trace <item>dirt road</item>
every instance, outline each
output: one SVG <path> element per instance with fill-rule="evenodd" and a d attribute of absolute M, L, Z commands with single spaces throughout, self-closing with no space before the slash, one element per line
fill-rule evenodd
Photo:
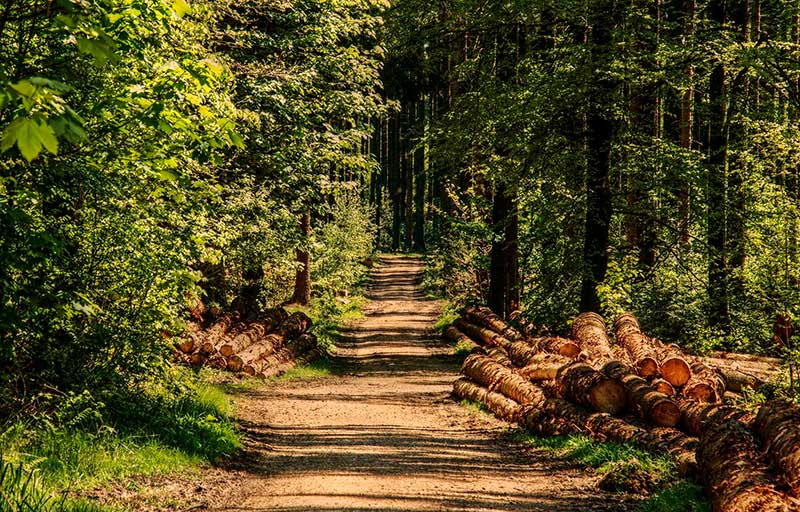
<path fill-rule="evenodd" d="M 541 451 L 525 449 L 506 436 L 507 425 L 455 403 L 449 393 L 458 373 L 458 361 L 432 331 L 440 304 L 424 298 L 418 287 L 422 269 L 421 261 L 411 258 L 385 258 L 373 274 L 366 317 L 350 327 L 337 347 L 335 375 L 308 382 L 280 382 L 240 398 L 239 413 L 248 438 L 245 456 L 235 466 L 236 483 L 231 496 L 219 496 L 201 509 L 219 511 L 328 511 L 332 512 L 389 511 L 552 511 L 631 510 L 632 504 L 596 489 L 597 476 Z"/>

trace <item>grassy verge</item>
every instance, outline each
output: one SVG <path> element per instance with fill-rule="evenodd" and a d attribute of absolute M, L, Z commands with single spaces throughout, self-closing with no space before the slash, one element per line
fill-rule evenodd
<path fill-rule="evenodd" d="M 632 492 L 637 494 L 650 495 L 639 505 L 638 512 L 709 512 L 710 507 L 702 492 L 702 487 L 677 476 L 674 464 L 668 457 L 655 455 L 628 445 L 608 442 L 597 442 L 585 436 L 541 437 L 535 436 L 525 431 L 515 431 L 512 437 L 517 441 L 538 448 L 548 450 L 559 456 L 595 469 L 603 478 L 600 485 L 606 490 L 618 492 Z"/>
<path fill-rule="evenodd" d="M 135 388 L 105 392 L 96 396 L 88 393 L 42 396 L 34 413 L 5 427 L 0 435 L 0 450 L 3 460 L 0 470 L 0 512 L 33 512 L 102 510 L 93 504 L 64 498 L 67 494 L 74 495 L 134 476 L 155 476 L 180 472 L 190 474 L 204 464 L 216 461 L 236 451 L 241 444 L 232 419 L 232 406 L 228 397 L 216 386 L 184 369 L 175 368 L 157 382 L 139 383 Z"/>

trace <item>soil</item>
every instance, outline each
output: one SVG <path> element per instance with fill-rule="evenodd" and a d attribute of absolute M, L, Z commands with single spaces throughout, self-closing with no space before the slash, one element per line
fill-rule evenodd
<path fill-rule="evenodd" d="M 138 500 L 138 509 L 232 511 L 327 511 L 334 512 L 395 511 L 617 511 L 636 509 L 636 497 L 600 491 L 598 475 L 543 450 L 527 448 L 510 437 L 508 425 L 487 414 L 459 404 L 449 394 L 458 375 L 460 360 L 432 330 L 442 304 L 426 298 L 418 288 L 423 266 L 420 260 L 408 257 L 386 257 L 373 271 L 365 317 L 346 328 L 333 356 L 335 370 L 332 375 L 311 380 L 275 382 L 238 396 L 237 410 L 246 438 L 245 450 L 223 466 L 206 470 L 195 477 L 148 482 L 113 501 Z"/>

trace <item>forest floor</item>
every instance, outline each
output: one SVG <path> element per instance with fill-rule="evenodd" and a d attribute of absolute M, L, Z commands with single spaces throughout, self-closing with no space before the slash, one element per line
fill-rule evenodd
<path fill-rule="evenodd" d="M 450 397 L 453 382 L 458 377 L 460 357 L 432 331 L 442 303 L 425 298 L 419 287 L 423 266 L 420 260 L 408 257 L 385 257 L 373 271 L 364 318 L 349 324 L 337 346 L 330 375 L 310 380 L 279 381 L 241 392 L 236 398 L 239 421 L 245 436 L 244 451 L 222 466 L 180 479 L 165 478 L 115 492 L 112 501 L 134 504 L 142 510 L 279 511 L 328 511 L 335 512 L 456 510 L 465 511 L 616 511 L 636 509 L 636 497 L 601 492 L 596 485 L 601 477 L 548 451 L 522 445 L 509 435 L 508 425 L 472 408 L 462 406 Z"/>

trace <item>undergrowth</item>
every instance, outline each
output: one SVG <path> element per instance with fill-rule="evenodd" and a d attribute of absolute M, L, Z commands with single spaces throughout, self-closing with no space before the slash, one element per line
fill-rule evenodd
<path fill-rule="evenodd" d="M 669 457 L 650 453 L 629 445 L 610 442 L 597 442 L 588 437 L 577 435 L 571 436 L 541 437 L 533 435 L 526 431 L 518 430 L 511 435 L 517 441 L 538 448 L 547 450 L 559 456 L 595 469 L 604 477 L 600 485 L 607 490 L 613 490 L 619 492 L 632 492 L 651 495 L 640 504 L 638 512 L 709 512 L 710 508 L 702 492 L 702 487 L 679 477 L 673 462 Z"/>
<path fill-rule="evenodd" d="M 241 444 L 232 419 L 233 408 L 229 399 L 218 387 L 182 368 L 170 368 L 160 381 L 142 382 L 134 387 L 110 391 L 41 395 L 31 407 L 31 414 L 5 425 L 0 432 L 0 452 L 3 456 L 0 512 L 75 511 L 99 510 L 94 505 L 61 499 L 65 492 L 81 492 L 133 476 L 152 476 L 194 471 L 202 464 L 216 461 L 236 451 Z"/>

